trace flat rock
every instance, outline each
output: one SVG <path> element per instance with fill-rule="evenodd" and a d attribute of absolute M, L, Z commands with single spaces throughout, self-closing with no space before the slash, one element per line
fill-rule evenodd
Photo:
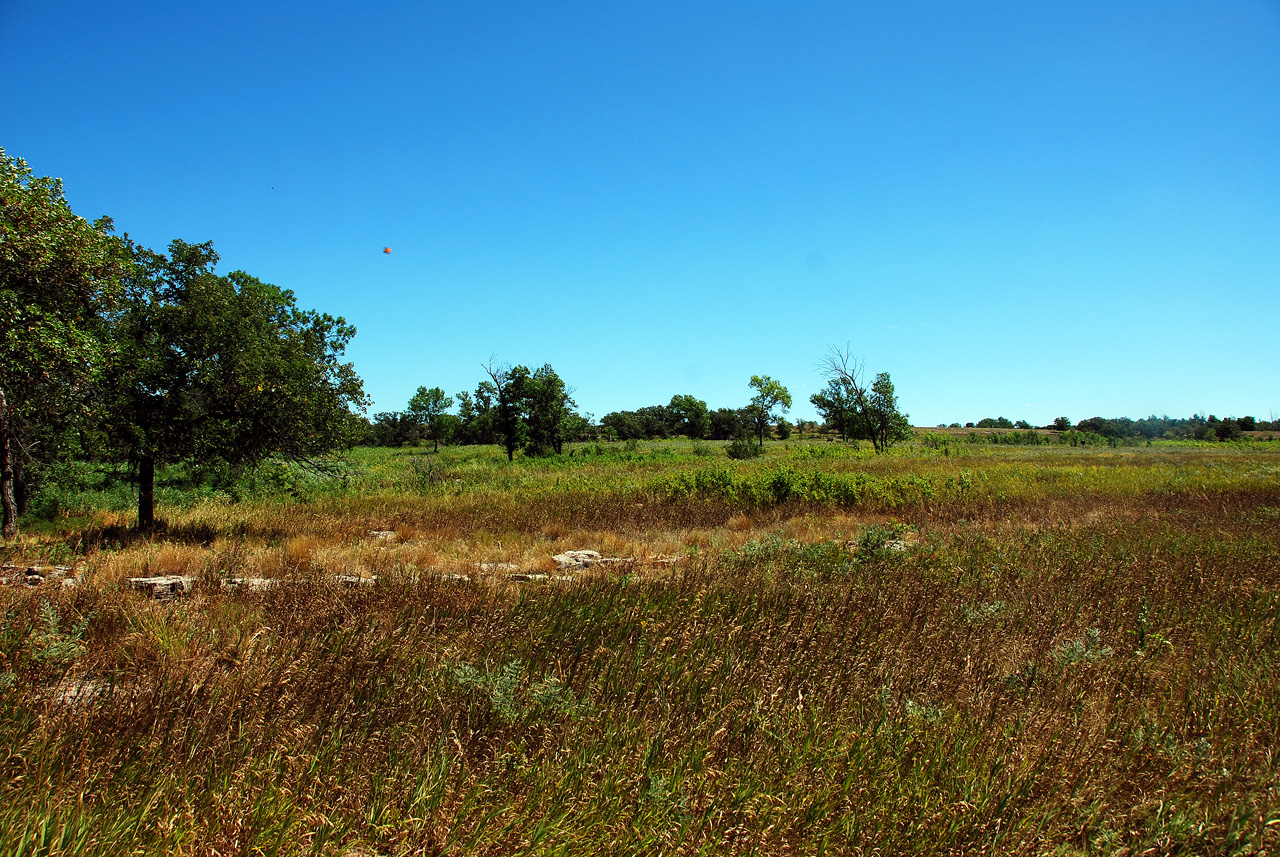
<path fill-rule="evenodd" d="M 459 583 L 469 584 L 472 582 L 472 578 L 468 575 L 453 573 L 441 575 L 441 579 L 445 581 Z"/>
<path fill-rule="evenodd" d="M 66 566 L 36 565 L 28 566 L 9 564 L 0 567 L 0 572 L 6 573 L 0 579 L 0 584 L 20 584 L 34 587 L 49 581 L 61 579 L 72 573 L 74 568 Z"/>
<path fill-rule="evenodd" d="M 127 582 L 129 587 L 143 592 L 153 598 L 168 598 L 177 597 L 191 591 L 194 587 L 197 580 L 196 576 L 167 575 L 161 576 L 129 578 Z"/>
<path fill-rule="evenodd" d="M 279 584 L 279 579 L 259 578 L 228 578 L 222 581 L 222 588 L 228 590 L 233 590 L 244 589 L 252 591 L 264 591 L 276 588 Z"/>
<path fill-rule="evenodd" d="M 531 582 L 544 581 L 550 578 L 548 575 L 539 573 L 510 573 L 509 579 L 520 582 Z"/>
<path fill-rule="evenodd" d="M 398 541 L 398 535 L 395 531 L 389 530 L 374 530 L 369 532 L 369 536 L 374 539 L 382 541 L 393 542 Z"/>
<path fill-rule="evenodd" d="M 594 564 L 609 561 L 617 561 L 612 558 L 607 559 L 598 552 L 593 550 L 570 550 L 552 557 L 559 568 L 564 569 L 584 568 Z"/>
<path fill-rule="evenodd" d="M 515 563 L 504 562 L 488 563 L 477 563 L 477 567 L 482 571 L 491 573 L 496 572 L 514 572 L 520 570 L 520 566 Z"/>
<path fill-rule="evenodd" d="M 346 586 L 371 586 L 377 583 L 379 577 L 364 577 L 353 575 L 335 575 L 335 581 Z"/>

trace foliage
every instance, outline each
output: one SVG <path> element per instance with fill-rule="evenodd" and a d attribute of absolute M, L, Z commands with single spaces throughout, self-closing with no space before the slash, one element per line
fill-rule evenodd
<path fill-rule="evenodd" d="M 127 278 L 124 304 L 111 329 L 114 353 L 102 409 L 106 432 L 118 454 L 139 467 L 139 525 L 152 525 L 154 468 L 157 462 L 190 460 L 203 463 L 223 462 L 234 468 L 255 466 L 272 455 L 307 462 L 349 441 L 351 409 L 365 405 L 361 382 L 351 364 L 338 361 L 355 330 L 341 318 L 297 309 L 293 294 L 237 270 L 223 277 L 213 272 L 218 259 L 210 243 L 196 245 L 174 240 L 167 256 L 130 244 L 135 263 Z"/>
<path fill-rule="evenodd" d="M 757 392 L 744 410 L 746 417 L 754 427 L 760 444 L 763 444 L 771 423 L 777 420 L 781 412 L 785 412 L 792 406 L 792 398 L 786 387 L 768 376 L 752 375 L 748 385 Z"/>
<path fill-rule="evenodd" d="M 66 632 L 61 629 L 61 618 L 56 608 L 49 601 L 43 601 L 40 608 L 41 628 L 32 634 L 28 642 L 32 659 L 38 663 L 59 666 L 69 665 L 84 655 L 87 649 L 84 639 L 91 617 L 84 617 Z"/>
<path fill-rule="evenodd" d="M 725 448 L 727 456 L 734 460 L 744 460 L 756 458 L 763 454 L 763 444 L 750 435 L 742 434 L 730 442 Z"/>
<path fill-rule="evenodd" d="M 667 406 L 673 434 L 682 434 L 691 439 L 701 439 L 710 436 L 711 424 L 707 403 L 691 395 L 674 395 Z"/>
<path fill-rule="evenodd" d="M 877 453 L 884 453 L 895 443 L 912 436 L 908 415 L 899 411 L 894 387 L 888 373 L 878 373 L 869 389 L 863 382 L 863 368 L 861 362 L 853 359 L 847 347 L 843 350 L 832 346 L 822 363 L 827 384 L 824 390 L 811 396 L 810 400 L 831 427 L 838 431 L 843 439 L 871 440 Z"/>
<path fill-rule="evenodd" d="M 569 389 L 551 366 L 547 364 L 533 372 L 523 365 L 495 367 L 492 361 L 484 368 L 490 379 L 488 388 L 481 384 L 475 399 L 489 405 L 484 412 L 492 426 L 494 435 L 502 442 L 509 461 L 513 461 L 516 450 L 523 450 L 527 456 L 541 456 L 562 453 L 565 442 L 584 430 L 584 422 L 573 411 L 574 402 Z M 467 412 L 476 413 L 470 401 L 463 401 Z"/>
<path fill-rule="evenodd" d="M 402 412 L 382 412 L 374 415 L 373 420 L 369 423 L 364 435 L 364 442 L 369 445 L 382 446 L 416 446 L 421 439 L 422 427 L 417 420 Z"/>
<path fill-rule="evenodd" d="M 405 411 L 406 416 L 426 429 L 426 436 L 432 440 L 436 451 L 438 451 L 440 441 L 447 438 L 446 429 L 448 422 L 444 419 L 446 412 L 453 404 L 453 398 L 446 395 L 443 389 L 436 387 L 428 389 L 421 385 L 409 401 Z"/>
<path fill-rule="evenodd" d="M 5 321 L 0 328 L 0 506 L 3 510 L 3 536 L 14 536 L 26 495 L 23 467 L 52 460 L 68 442 L 63 427 L 88 415 L 93 380 L 101 369 L 103 316 L 111 311 L 127 262 L 120 241 L 112 235 L 112 221 L 104 217 L 91 224 L 70 210 L 59 179 L 35 176 L 24 160 L 12 158 L 0 148 L 0 317 Z"/>

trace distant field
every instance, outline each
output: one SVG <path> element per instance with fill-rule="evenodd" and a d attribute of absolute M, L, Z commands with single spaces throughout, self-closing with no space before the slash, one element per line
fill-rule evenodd
<path fill-rule="evenodd" d="M 1018 446 L 964 442 L 970 430 L 929 430 L 887 455 L 828 441 L 772 442 L 761 460 L 730 462 L 721 444 L 683 441 L 569 445 L 563 458 L 507 460 L 496 448 L 356 449 L 325 479 L 281 464 L 244 479 L 172 468 L 159 478 L 157 511 L 167 527 L 147 538 L 130 529 L 134 499 L 127 483 L 93 468 L 72 469 L 2 558 L 7 565 L 73 565 L 79 584 L 0 587 L 0 854 L 1264 854 L 1280 847 L 1280 443 L 1251 441 L 1118 447 Z M 122 585 L 130 576 L 190 575 L 194 593 L 158 602 Z M 564 569 L 552 557 L 574 548 L 617 561 Z M 275 581 L 263 590 L 225 587 L 230 578 Z"/>

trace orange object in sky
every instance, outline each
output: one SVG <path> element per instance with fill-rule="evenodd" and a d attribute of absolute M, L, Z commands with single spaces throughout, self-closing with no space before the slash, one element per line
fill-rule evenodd
<path fill-rule="evenodd" d="M 393 251 L 388 247 L 384 247 L 383 250 L 384 254 L 389 254 Z"/>

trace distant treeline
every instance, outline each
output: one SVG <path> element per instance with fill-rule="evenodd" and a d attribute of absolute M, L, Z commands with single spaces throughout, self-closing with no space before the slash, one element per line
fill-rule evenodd
<path fill-rule="evenodd" d="M 597 420 L 577 413 L 562 381 L 549 365 L 533 373 L 515 366 L 514 378 L 527 376 L 526 385 L 541 379 L 552 384 L 556 394 L 540 397 L 555 417 L 543 417 L 541 423 L 556 425 L 554 440 L 541 442 L 542 449 L 563 442 L 653 440 L 679 437 L 719 441 L 732 441 L 755 430 L 760 416 L 756 406 L 710 409 L 706 402 L 688 394 L 674 395 L 668 403 L 611 412 Z M 1280 431 L 1280 420 L 1271 422 L 1250 416 L 1221 419 L 1215 415 L 1180 418 L 1153 415 L 1143 419 L 1090 417 L 1075 423 L 1063 416 L 1040 428 L 1026 421 L 999 417 L 964 423 L 939 424 L 938 428 L 1002 429 L 1011 431 L 971 436 L 977 442 L 1028 444 L 1049 442 L 1050 438 L 1036 432 L 1053 430 L 1057 442 L 1079 445 L 1160 439 L 1228 441 L 1242 438 L 1245 432 Z M 425 442 L 471 445 L 502 444 L 506 435 L 501 429 L 499 384 L 491 379 L 482 382 L 474 392 L 447 396 L 438 388 L 420 388 L 405 411 L 385 412 L 360 420 L 359 443 L 372 446 L 412 446 Z M 769 436 L 786 441 L 795 434 L 848 438 L 836 420 L 813 421 L 778 418 L 769 425 Z M 527 393 L 510 397 L 517 413 L 510 432 L 529 439 L 538 433 L 521 430 L 519 420 L 538 422 L 538 398 Z M 444 412 L 456 402 L 457 414 Z M 434 407 L 423 408 L 423 401 L 433 401 Z"/>
<path fill-rule="evenodd" d="M 1080 435 L 1094 435 L 1106 440 L 1137 439 L 1172 439 L 1214 441 L 1240 440 L 1246 432 L 1280 432 L 1280 420 L 1270 421 L 1260 420 L 1252 416 L 1220 418 L 1212 414 L 1208 416 L 1196 415 L 1186 418 L 1153 415 L 1143 419 L 1090 417 L 1073 424 L 1068 417 L 1059 417 L 1042 429 L 1063 432 L 1074 432 Z M 1024 420 L 1012 421 L 1004 417 L 982 419 L 976 423 L 941 425 L 937 427 L 981 429 L 1014 429 L 1029 430 L 1036 428 Z"/>
<path fill-rule="evenodd" d="M 732 441 L 753 429 L 755 417 L 751 407 L 709 409 L 706 402 L 689 395 L 675 395 L 668 404 L 612 412 L 595 421 L 592 414 L 567 413 L 563 432 L 565 441 L 616 441 L 664 439 L 682 436 L 691 439 Z M 485 382 L 473 393 L 457 394 L 458 414 L 441 414 L 438 428 L 439 442 L 461 445 L 501 443 L 501 433 L 496 430 L 496 396 L 490 382 Z M 411 446 L 434 440 L 430 421 L 416 418 L 411 408 L 401 411 L 378 413 L 364 422 L 359 438 L 365 446 Z M 822 429 L 817 422 L 800 420 L 793 424 L 782 417 L 771 426 L 774 438 L 789 439 L 794 431 L 816 433 Z"/>

